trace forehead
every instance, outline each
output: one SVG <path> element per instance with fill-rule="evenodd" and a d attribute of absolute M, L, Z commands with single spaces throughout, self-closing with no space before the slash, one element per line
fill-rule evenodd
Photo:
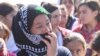
<path fill-rule="evenodd" d="M 60 15 L 61 14 L 61 10 L 59 9 L 55 10 L 55 11 L 50 14 L 52 15 Z"/>
<path fill-rule="evenodd" d="M 81 42 L 80 44 L 80 42 L 76 40 L 77 41 L 72 41 L 67 44 L 67 47 L 70 49 L 74 50 L 79 49 L 83 49 L 83 46 Z"/>
<path fill-rule="evenodd" d="M 72 0 L 71 0 L 63 0 L 61 1 L 72 2 Z"/>
<path fill-rule="evenodd" d="M 92 10 L 86 5 L 81 5 L 79 8 L 79 10 Z"/>
<path fill-rule="evenodd" d="M 73 4 L 73 0 L 61 0 L 61 3 L 68 3 L 71 2 L 69 3 Z"/>
<path fill-rule="evenodd" d="M 49 19 L 47 15 L 43 14 L 39 15 L 38 16 L 34 18 L 34 24 L 38 23 L 38 22 L 42 23 L 48 21 Z"/>
<path fill-rule="evenodd" d="M 68 14 L 68 11 L 64 9 L 65 10 L 61 10 L 61 14 Z"/>

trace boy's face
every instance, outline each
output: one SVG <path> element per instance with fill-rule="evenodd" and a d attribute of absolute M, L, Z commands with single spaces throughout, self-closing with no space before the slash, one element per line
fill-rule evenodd
<path fill-rule="evenodd" d="M 85 49 L 83 47 L 82 43 L 81 43 L 78 41 L 72 41 L 70 42 L 65 46 L 68 47 L 72 54 L 72 56 L 85 56 Z"/>

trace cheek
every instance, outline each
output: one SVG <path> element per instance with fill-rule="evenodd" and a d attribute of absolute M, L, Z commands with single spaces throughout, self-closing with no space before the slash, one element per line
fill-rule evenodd
<path fill-rule="evenodd" d="M 66 18 L 65 18 L 62 20 L 66 23 L 68 19 Z"/>
<path fill-rule="evenodd" d="M 9 16 L 6 17 L 6 22 L 8 22 L 8 24 L 12 24 L 13 17 Z"/>
<path fill-rule="evenodd" d="M 61 22 L 61 18 L 57 18 L 56 21 L 56 23 L 60 23 Z"/>
<path fill-rule="evenodd" d="M 79 16 L 79 19 L 82 24 L 84 24 L 88 23 L 89 19 L 90 19 L 88 14 L 83 14 Z"/>
<path fill-rule="evenodd" d="M 57 20 L 53 18 L 51 19 L 51 23 L 52 25 L 56 24 Z"/>
<path fill-rule="evenodd" d="M 98 56 L 100 56 L 100 53 L 98 53 Z"/>
<path fill-rule="evenodd" d="M 31 29 L 32 34 L 41 34 L 41 30 L 39 29 Z"/>

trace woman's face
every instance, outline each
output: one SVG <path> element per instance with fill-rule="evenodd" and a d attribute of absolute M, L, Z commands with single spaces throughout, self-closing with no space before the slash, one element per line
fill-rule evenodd
<path fill-rule="evenodd" d="M 68 15 L 67 11 L 63 10 L 61 10 L 61 20 L 60 25 L 61 27 L 65 27 L 68 19 Z"/>
<path fill-rule="evenodd" d="M 78 41 L 72 41 L 70 42 L 65 46 L 68 47 L 72 54 L 72 56 L 85 56 L 85 49 L 83 47 L 82 43 L 81 43 Z"/>
<path fill-rule="evenodd" d="M 62 0 L 62 4 L 64 4 L 68 10 L 68 14 L 70 14 L 73 9 L 73 4 L 72 0 Z"/>
<path fill-rule="evenodd" d="M 92 11 L 88 6 L 84 5 L 83 5 L 79 8 L 78 12 L 79 10 L 78 15 L 78 16 L 82 24 L 90 24 L 90 23 L 95 21 L 96 19 L 95 18 L 97 14 L 96 11 Z"/>
<path fill-rule="evenodd" d="M 40 15 L 39 15 L 34 19 L 33 24 L 31 30 L 32 34 L 41 34 L 50 32 L 52 29 L 51 25 L 50 20 L 47 15 L 42 14 Z"/>
<path fill-rule="evenodd" d="M 17 11 L 12 11 L 12 12 L 5 16 L 5 20 L 4 21 L 6 22 L 4 22 L 9 28 L 10 30 L 12 26 L 13 17 L 17 14 Z"/>
<path fill-rule="evenodd" d="M 59 9 L 55 10 L 55 11 L 51 13 L 51 23 L 53 28 L 57 28 L 59 25 L 61 21 L 61 13 Z"/>

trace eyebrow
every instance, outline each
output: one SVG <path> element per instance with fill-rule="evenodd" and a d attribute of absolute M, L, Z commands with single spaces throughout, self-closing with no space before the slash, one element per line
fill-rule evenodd
<path fill-rule="evenodd" d="M 41 25 L 41 23 L 37 23 L 34 25 Z"/>

